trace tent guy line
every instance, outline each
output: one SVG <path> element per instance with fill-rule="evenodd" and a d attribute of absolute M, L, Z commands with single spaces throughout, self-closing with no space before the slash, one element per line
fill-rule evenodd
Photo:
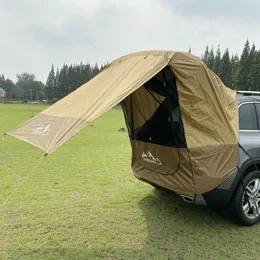
<path fill-rule="evenodd" d="M 7 197 L 0 205 L 0 208 L 2 208 L 9 200 L 19 189 L 28 178 L 35 170 L 40 164 L 43 160 L 45 158 L 45 154 L 44 156 L 40 157 L 37 163 L 36 164 L 23 179 L 19 184 Z"/>

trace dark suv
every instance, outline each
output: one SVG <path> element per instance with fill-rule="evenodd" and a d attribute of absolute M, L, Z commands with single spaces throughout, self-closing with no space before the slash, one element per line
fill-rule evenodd
<path fill-rule="evenodd" d="M 237 169 L 226 181 L 216 188 L 205 194 L 197 196 L 195 199 L 195 204 L 203 204 L 217 210 L 221 210 L 230 207 L 239 222 L 244 225 L 252 225 L 260 220 L 260 138 L 260 96 L 256 96 L 259 92 L 240 91 L 238 94 L 239 118 L 239 163 Z"/>

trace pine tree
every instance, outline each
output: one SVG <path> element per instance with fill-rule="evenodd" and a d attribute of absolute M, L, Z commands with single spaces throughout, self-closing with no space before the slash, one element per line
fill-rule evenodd
<path fill-rule="evenodd" d="M 97 63 L 91 66 L 89 63 L 84 64 L 80 63 L 80 64 L 71 64 L 69 65 L 65 64 L 59 71 L 58 67 L 55 75 L 54 70 L 53 64 L 51 70 L 47 79 L 45 90 L 46 95 L 50 98 L 47 99 L 55 101 L 62 98 L 87 82 L 100 73 L 101 70 L 107 67 L 108 64 L 103 64 L 99 67 Z M 50 90 L 52 90 L 51 93 L 51 99 L 50 96 Z"/>
<path fill-rule="evenodd" d="M 75 69 L 75 76 L 76 84 L 76 88 L 78 88 L 82 85 L 81 82 L 81 65 L 77 65 Z"/>
<path fill-rule="evenodd" d="M 237 71 L 236 76 L 236 88 L 239 90 L 247 90 L 249 89 L 248 82 L 248 75 L 250 72 L 250 63 L 249 61 L 250 47 L 248 39 L 245 44 L 245 46 L 241 56 Z"/>
<path fill-rule="evenodd" d="M 225 86 L 230 87 L 231 89 L 232 85 L 232 65 L 231 63 L 228 49 L 227 48 L 221 60 L 221 62 L 219 68 L 219 72 L 218 74 Z"/>
<path fill-rule="evenodd" d="M 73 68 L 72 64 L 70 65 L 69 66 L 67 72 L 66 82 L 67 86 L 67 93 L 65 94 L 67 94 L 71 93 L 74 89 L 75 91 L 74 85 L 75 81 L 74 83 L 73 76 Z"/>
<path fill-rule="evenodd" d="M 57 68 L 55 75 L 54 83 L 52 92 L 53 98 L 57 98 L 58 89 L 59 83 L 59 68 Z"/>
<path fill-rule="evenodd" d="M 59 69 L 58 67 L 56 71 L 55 78 L 54 89 L 56 89 L 58 85 L 59 73 Z"/>
<path fill-rule="evenodd" d="M 79 84 L 80 86 L 84 84 L 85 82 L 86 84 L 86 80 L 85 80 L 86 78 L 85 73 L 84 69 L 85 71 L 85 65 L 82 63 L 80 63 L 79 68 L 80 72 L 79 76 L 80 74 L 79 79 Z"/>
<path fill-rule="evenodd" d="M 100 71 L 100 72 L 105 69 L 109 66 L 109 65 L 108 61 L 106 64 L 101 64 Z"/>
<path fill-rule="evenodd" d="M 207 65 L 209 68 L 210 69 L 211 69 L 212 71 L 215 60 L 215 57 L 213 47 L 211 47 L 211 49 L 209 53 L 208 59 L 207 63 L 208 61 Z"/>
<path fill-rule="evenodd" d="M 67 78 L 67 70 L 68 66 L 65 64 L 64 64 L 60 71 L 58 79 L 58 83 L 57 90 L 55 98 L 58 99 L 60 99 L 67 95 L 69 92 L 68 93 Z"/>
<path fill-rule="evenodd" d="M 99 74 L 99 70 L 100 71 L 97 62 L 93 68 L 92 66 L 92 77 L 94 77 Z"/>
<path fill-rule="evenodd" d="M 252 64 L 251 72 L 250 75 L 252 87 L 253 88 L 249 90 L 251 90 L 260 91 L 260 51 L 257 51 L 255 54 Z"/>
<path fill-rule="evenodd" d="M 248 62 L 249 66 L 248 70 L 249 72 L 247 76 L 247 81 L 248 89 L 250 90 L 254 90 L 254 86 L 252 80 L 253 80 L 252 78 L 253 74 L 251 72 L 252 67 L 254 58 L 256 54 L 256 49 L 255 44 L 253 44 L 250 51 L 249 56 L 249 60 Z"/>
<path fill-rule="evenodd" d="M 213 66 L 212 70 L 218 75 L 219 74 L 219 70 L 221 62 L 221 53 L 219 45 L 218 48 L 216 52 L 216 56 L 215 57 Z"/>
<path fill-rule="evenodd" d="M 203 56 L 202 57 L 202 61 L 207 65 L 208 65 L 209 57 L 209 48 L 210 47 L 206 46 L 206 49 Z"/>
<path fill-rule="evenodd" d="M 234 57 L 233 54 L 231 59 L 232 73 L 232 89 L 236 89 L 236 76 L 239 63 L 239 58 L 237 54 Z"/>
<path fill-rule="evenodd" d="M 92 77 L 92 73 L 91 66 L 89 63 L 86 63 L 83 70 L 84 79 L 84 83 L 88 82 Z"/>
<path fill-rule="evenodd" d="M 54 66 L 52 63 L 51 71 L 49 73 L 46 83 L 45 90 L 45 94 L 48 100 L 52 100 L 53 98 L 53 94 L 55 83 L 55 79 Z"/>

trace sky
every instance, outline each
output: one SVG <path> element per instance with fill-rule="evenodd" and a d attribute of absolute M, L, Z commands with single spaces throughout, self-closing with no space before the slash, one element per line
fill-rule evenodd
<path fill-rule="evenodd" d="M 132 52 L 155 49 L 187 51 L 191 48 L 193 54 L 200 56 L 204 51 L 206 45 L 217 47 L 219 44 L 222 52 L 227 48 L 233 53 L 241 53 L 247 38 L 251 43 L 255 42 L 257 48 L 260 48 L 260 0 L 220 0 L 216 1 L 202 0 L 73 0 L 0 0 L 0 73 L 16 82 L 16 74 L 24 72 L 34 73 L 37 79 L 45 82 L 52 64 L 56 67 L 60 67 L 65 63 L 73 63 L 88 62 L 92 64 L 96 62 L 100 64 L 109 62 L 121 56 Z"/>

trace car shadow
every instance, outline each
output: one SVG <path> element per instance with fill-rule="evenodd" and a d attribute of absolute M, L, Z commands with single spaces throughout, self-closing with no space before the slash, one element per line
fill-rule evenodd
<path fill-rule="evenodd" d="M 199 224 L 200 228 L 214 225 L 214 228 L 234 228 L 239 226 L 234 220 L 229 211 L 227 210 L 221 212 L 217 212 L 210 209 L 208 207 L 196 205 L 185 202 L 177 195 L 175 193 L 163 191 L 156 189 L 147 196 L 140 201 L 139 205 L 146 219 L 148 230 L 150 230 L 151 234 L 157 232 L 156 227 L 160 226 L 162 228 L 169 229 L 170 226 L 176 226 L 176 222 L 181 226 L 187 223 L 191 225 L 195 226 Z"/>

